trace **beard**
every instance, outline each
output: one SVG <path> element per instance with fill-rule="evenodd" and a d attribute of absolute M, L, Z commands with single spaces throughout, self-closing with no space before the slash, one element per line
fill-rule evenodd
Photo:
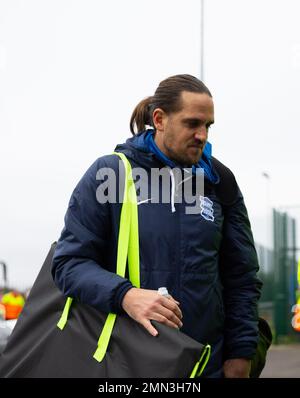
<path fill-rule="evenodd" d="M 200 161 L 203 152 L 203 148 L 202 147 L 200 151 L 199 148 L 197 153 L 196 151 L 196 145 L 195 147 L 195 151 L 196 153 L 193 155 L 189 155 L 188 152 L 190 150 L 191 146 L 186 148 L 186 150 L 184 151 L 178 152 L 180 151 L 175 151 L 172 147 L 167 144 L 165 144 L 165 148 L 166 148 L 169 154 L 169 158 L 174 161 L 185 167 L 190 167 L 196 164 Z"/>
<path fill-rule="evenodd" d="M 182 166 L 189 167 L 193 166 L 199 162 L 203 153 L 205 145 L 205 142 L 194 142 L 192 141 L 188 144 L 178 149 L 173 144 L 177 141 L 173 135 L 169 135 L 168 138 L 164 142 L 164 146 L 166 153 L 169 158 Z"/>

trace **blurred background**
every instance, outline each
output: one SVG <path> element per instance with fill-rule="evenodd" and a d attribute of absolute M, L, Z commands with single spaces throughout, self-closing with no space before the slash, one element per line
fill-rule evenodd
<path fill-rule="evenodd" d="M 243 193 L 250 218 L 261 266 L 260 274 L 265 283 L 259 312 L 269 321 L 277 343 L 289 343 L 289 349 L 297 353 L 300 331 L 299 321 L 291 325 L 296 318 L 294 304 L 300 303 L 298 269 L 300 241 L 296 233 L 300 215 L 299 159 L 300 28 L 299 24 L 300 4 L 298 0 L 184 0 L 144 0 L 78 1 L 0 0 L 0 259 L 4 271 L 0 278 L 0 286 L 25 292 L 31 287 L 52 242 L 58 239 L 63 226 L 63 219 L 72 190 L 87 168 L 98 157 L 112 152 L 117 144 L 129 137 L 129 121 L 133 108 L 142 98 L 153 94 L 160 81 L 173 74 L 188 73 L 201 78 L 213 94 L 215 105 L 215 124 L 211 130 L 209 139 L 213 146 L 213 154 L 233 171 Z M 300 375 L 300 362 L 296 363 L 296 373 L 289 372 L 287 377 Z M 282 356 L 280 345 L 269 354 Z M 270 369 L 273 378 L 277 371 Z"/>

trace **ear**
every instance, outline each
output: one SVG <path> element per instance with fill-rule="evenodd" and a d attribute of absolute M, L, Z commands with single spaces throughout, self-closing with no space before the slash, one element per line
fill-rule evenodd
<path fill-rule="evenodd" d="M 164 131 L 165 126 L 167 118 L 167 114 L 160 108 L 155 108 L 157 109 L 154 109 L 152 116 L 153 123 L 157 131 Z"/>

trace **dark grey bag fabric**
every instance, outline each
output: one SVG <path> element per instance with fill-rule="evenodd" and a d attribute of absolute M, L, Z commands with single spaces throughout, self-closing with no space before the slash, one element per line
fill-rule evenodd
<path fill-rule="evenodd" d="M 73 301 L 68 321 L 63 331 L 56 326 L 65 304 L 66 299 L 54 284 L 50 271 L 55 244 L 54 243 L 34 284 L 22 313 L 10 338 L 5 350 L 0 358 L 0 377 L 31 378 L 59 378 L 63 377 L 78 378 L 120 378 L 189 377 L 196 363 L 200 358 L 204 350 L 204 346 L 178 330 L 153 322 L 160 333 L 157 337 L 153 337 L 139 324 L 124 314 L 117 317 L 112 336 L 104 359 L 100 364 L 93 357 L 101 331 L 107 316 L 93 308 Z"/>

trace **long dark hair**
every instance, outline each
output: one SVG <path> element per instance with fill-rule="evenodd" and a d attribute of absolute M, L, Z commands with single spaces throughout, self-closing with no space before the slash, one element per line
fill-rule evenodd
<path fill-rule="evenodd" d="M 178 112 L 181 108 L 181 104 L 180 100 L 181 92 L 185 91 L 199 93 L 204 93 L 212 97 L 212 96 L 209 90 L 202 81 L 191 75 L 186 74 L 182 74 L 169 77 L 161 82 L 155 92 L 154 96 L 150 96 L 144 99 L 135 107 L 130 120 L 130 129 L 133 135 L 134 135 L 138 132 L 145 130 L 147 124 L 153 127 L 152 114 L 155 108 L 160 108 L 168 114 L 172 112 Z"/>

